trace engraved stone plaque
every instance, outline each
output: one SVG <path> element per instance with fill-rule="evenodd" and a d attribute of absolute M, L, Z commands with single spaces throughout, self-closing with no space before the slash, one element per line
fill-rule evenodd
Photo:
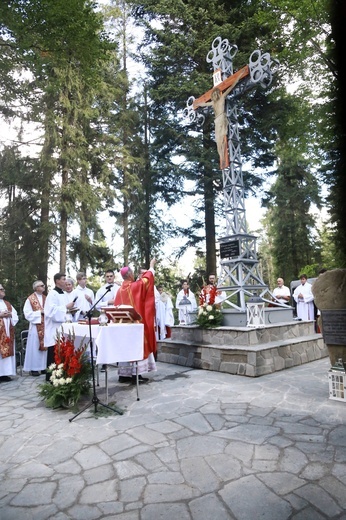
<path fill-rule="evenodd" d="M 322 324 L 322 331 L 325 343 L 331 345 L 346 345 L 346 310 L 342 309 L 338 310 L 321 310 Z"/>

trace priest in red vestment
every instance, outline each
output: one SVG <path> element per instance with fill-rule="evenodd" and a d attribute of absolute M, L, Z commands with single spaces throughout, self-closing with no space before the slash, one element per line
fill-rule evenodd
<path fill-rule="evenodd" d="M 138 363 L 138 370 L 139 374 L 156 370 L 155 356 L 156 350 L 155 321 L 154 268 L 156 260 L 152 258 L 149 270 L 143 273 L 140 279 L 135 281 L 134 274 L 130 267 L 124 267 L 119 271 L 124 280 L 115 297 L 114 305 L 131 305 L 142 317 L 141 321 L 144 325 L 144 360 Z M 119 367 L 119 382 L 135 382 L 135 367 Z M 149 380 L 140 375 L 138 380 L 144 382 Z"/>

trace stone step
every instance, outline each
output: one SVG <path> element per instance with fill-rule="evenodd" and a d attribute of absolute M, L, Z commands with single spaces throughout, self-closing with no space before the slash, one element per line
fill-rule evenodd
<path fill-rule="evenodd" d="M 158 342 L 158 361 L 198 368 L 252 377 L 257 377 L 313 361 L 328 356 L 328 351 L 321 334 L 312 334 L 303 336 L 253 345 L 231 345 L 199 344 L 194 341 L 181 341 L 171 340 Z"/>
<path fill-rule="evenodd" d="M 194 342 L 183 341 L 165 340 L 157 341 L 162 345 L 172 346 L 175 345 L 180 347 L 184 345 L 192 347 L 193 346 L 203 348 L 207 348 L 223 350 L 245 350 L 251 352 L 256 352 L 284 346 L 295 345 L 300 343 L 312 341 L 319 340 L 323 341 L 322 335 L 318 333 L 309 335 L 286 339 L 287 340 L 282 339 L 274 341 L 263 343 L 259 343 L 256 345 L 243 345 L 237 344 L 227 345 L 209 344 L 205 344 Z"/>
<path fill-rule="evenodd" d="M 310 336 L 315 335 L 315 325 L 313 321 L 295 321 L 290 323 L 277 323 L 261 328 L 235 327 L 220 327 L 209 329 L 205 329 L 195 326 L 175 326 L 172 330 L 172 341 L 179 342 L 186 342 L 198 345 L 217 345 L 221 346 L 234 345 L 255 346 L 272 342 Z"/>

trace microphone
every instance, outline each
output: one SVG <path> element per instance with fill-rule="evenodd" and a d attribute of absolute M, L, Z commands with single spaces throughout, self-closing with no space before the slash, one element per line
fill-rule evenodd
<path fill-rule="evenodd" d="M 113 285 L 108 285 L 106 288 L 107 291 L 110 291 L 113 287 Z"/>

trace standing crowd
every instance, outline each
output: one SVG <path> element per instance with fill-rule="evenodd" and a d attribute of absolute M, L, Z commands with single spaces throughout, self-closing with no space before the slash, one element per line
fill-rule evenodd
<path fill-rule="evenodd" d="M 105 284 L 100 287 L 95 294 L 87 285 L 87 275 L 82 272 L 77 273 L 76 282 L 62 273 L 55 273 L 54 278 L 54 288 L 45 296 L 45 284 L 39 280 L 33 282 L 33 293 L 26 299 L 23 310 L 24 316 L 29 323 L 23 370 L 36 377 L 46 373 L 46 380 L 50 381 L 50 373 L 46 370 L 54 361 L 54 349 L 59 330 L 66 321 L 77 322 L 94 308 L 99 311 L 104 307 L 123 304 L 133 306 L 141 316 L 141 321 L 144 325 L 144 358 L 139 364 L 140 383 L 148 380 L 141 375 L 145 372 L 156 370 L 156 339 L 167 339 L 171 338 L 171 328 L 174 323 L 173 306 L 171 298 L 160 285 L 157 289 L 154 284 L 154 272 L 155 258 L 150 263 L 149 269 L 141 268 L 136 281 L 131 267 L 123 267 L 120 272 L 123 282 L 115 281 L 115 271 L 107 270 L 105 274 Z M 5 298 L 5 289 L 0 283 L 0 382 L 8 382 L 16 373 L 15 336 L 14 328 L 18 321 L 18 315 L 15 309 Z M 119 382 L 134 382 L 135 374 L 131 368 L 119 367 Z"/>
<path fill-rule="evenodd" d="M 302 274 L 300 278 L 300 284 L 295 289 L 292 295 L 296 305 L 296 309 L 297 317 L 302 320 L 313 320 L 315 315 L 314 302 L 313 304 L 314 297 L 312 291 L 312 285 L 307 280 L 307 274 Z M 277 286 L 273 291 L 273 301 L 282 305 L 290 304 L 291 295 L 290 290 L 287 286 L 284 285 L 284 280 L 281 278 L 277 278 Z"/>
<path fill-rule="evenodd" d="M 300 284 L 295 287 L 292 296 L 296 309 L 296 314 L 298 319 L 306 321 L 307 320 L 316 320 L 317 324 L 317 330 L 321 331 L 321 323 L 319 317 L 321 312 L 314 306 L 314 296 L 312 292 L 312 284 L 308 282 L 308 278 L 306 274 L 302 274 L 300 277 Z M 283 305 L 290 305 L 291 295 L 290 289 L 284 285 L 284 280 L 281 278 L 277 278 L 277 286 L 273 291 L 273 302 Z M 323 268 L 319 271 L 319 275 L 323 274 L 327 270 Z"/>
<path fill-rule="evenodd" d="M 70 321 L 77 321 L 85 317 L 86 313 L 95 307 L 99 312 L 103 306 L 131 305 L 141 316 L 141 321 L 144 325 L 144 359 L 139 364 L 140 382 L 148 381 L 141 374 L 156 370 L 156 340 L 171 339 L 171 328 L 174 324 L 173 304 L 171 296 L 165 292 L 162 286 L 155 287 L 154 278 L 155 258 L 150 263 L 149 269 L 141 268 L 136 280 L 133 271 L 128 265 L 119 271 L 123 282 L 115 281 L 115 272 L 110 269 L 105 272 L 105 284 L 100 287 L 96 293 L 87 287 L 87 276 L 82 271 L 76 274 L 76 287 L 74 281 L 63 273 L 54 274 L 54 288 L 45 296 L 45 284 L 39 280 L 33 282 L 33 293 L 26 299 L 23 310 L 25 318 L 29 323 L 29 328 L 23 369 L 34 377 L 45 373 L 48 382 L 51 374 L 46 370 L 54 361 L 54 349 L 58 331 L 70 315 Z M 0 382 L 11 381 L 11 376 L 16 375 L 15 337 L 14 328 L 19 319 L 15 309 L 5 298 L 5 288 L 0 283 Z M 307 277 L 304 273 L 300 278 L 300 283 L 295 289 L 292 296 L 296 304 L 297 318 L 303 320 L 314 320 L 316 316 L 311 284 L 307 281 Z M 183 280 L 181 289 L 177 295 L 175 303 L 180 325 L 188 325 L 190 321 L 190 313 L 197 311 L 197 303 L 195 295 L 190 289 L 188 280 Z M 202 289 L 204 301 L 208 304 L 208 296 L 213 289 L 215 296 L 215 304 L 220 305 L 226 298 L 226 293 L 217 289 L 216 274 L 210 274 L 206 285 Z M 272 292 L 274 303 L 283 306 L 290 304 L 291 294 L 289 288 L 285 286 L 283 278 L 277 278 L 277 286 Z M 132 368 L 119 367 L 119 382 L 134 382 L 135 376 Z"/>

